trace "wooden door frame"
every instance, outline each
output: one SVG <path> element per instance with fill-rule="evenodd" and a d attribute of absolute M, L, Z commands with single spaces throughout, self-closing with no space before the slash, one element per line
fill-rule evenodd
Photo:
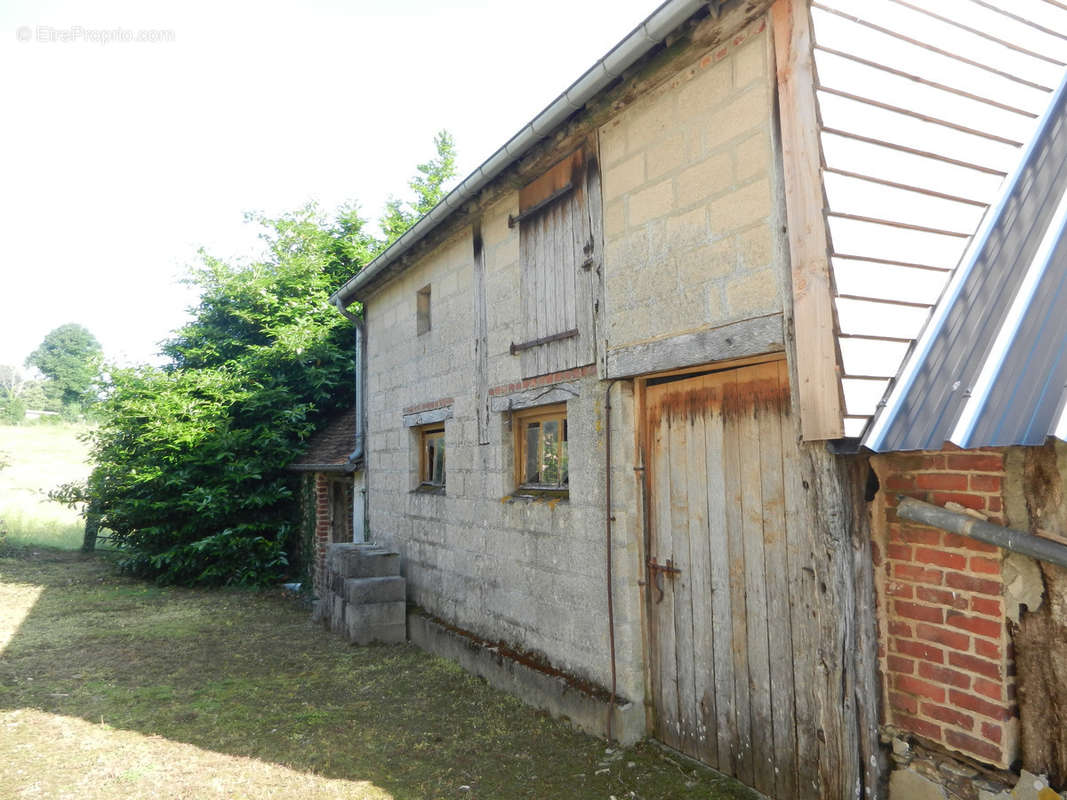
<path fill-rule="evenodd" d="M 652 546 L 651 493 L 651 470 L 648 458 L 652 438 L 650 421 L 647 412 L 647 393 L 649 381 L 675 377 L 681 380 L 706 374 L 733 370 L 764 363 L 787 361 L 786 353 L 779 351 L 762 355 L 746 357 L 647 374 L 634 379 L 634 447 L 640 459 L 640 490 L 641 504 L 638 512 L 641 535 L 638 547 L 641 571 L 638 583 L 641 590 L 640 614 L 642 645 L 644 697 L 646 734 L 653 735 L 655 727 L 655 716 L 652 667 L 652 597 L 648 569 L 648 561 Z"/>

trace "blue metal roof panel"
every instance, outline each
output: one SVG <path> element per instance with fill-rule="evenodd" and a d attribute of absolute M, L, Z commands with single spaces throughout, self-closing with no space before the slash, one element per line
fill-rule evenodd
<path fill-rule="evenodd" d="M 1067 77 L 1056 92 L 1032 142 L 997 206 L 992 209 L 894 384 L 864 439 L 864 446 L 876 451 L 939 449 L 949 440 L 964 447 L 1042 442 L 1057 429 L 1064 405 L 1064 383 L 1059 376 L 1066 367 L 1067 307 L 1053 303 L 1067 276 L 1066 237 L 1056 209 L 1067 185 Z M 1029 275 L 1033 289 L 1025 297 L 1020 294 Z"/>
<path fill-rule="evenodd" d="M 1067 231 L 1062 215 L 1053 233 L 1054 244 L 1040 268 L 1041 274 L 1025 304 L 1018 326 L 1012 333 L 994 379 L 980 397 L 973 398 L 978 407 L 969 426 L 952 437 L 953 442 L 965 448 L 1019 444 L 1042 445 L 1055 430 L 1065 397 L 1067 380 Z"/>

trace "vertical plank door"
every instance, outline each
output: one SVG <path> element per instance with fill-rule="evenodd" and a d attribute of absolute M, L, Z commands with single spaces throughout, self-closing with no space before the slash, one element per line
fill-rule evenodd
<path fill-rule="evenodd" d="M 651 546 L 647 576 L 655 733 L 664 743 L 732 775 L 769 796 L 788 800 L 820 797 L 811 767 L 820 757 L 815 739 L 809 679 L 797 669 L 811 669 L 814 643 L 804 614 L 795 613 L 812 599 L 792 597 L 811 565 L 790 539 L 797 535 L 789 519 L 797 503 L 797 431 L 791 418 L 788 376 L 784 362 L 773 361 L 714 373 L 649 383 L 646 396 L 646 432 L 649 449 Z"/>

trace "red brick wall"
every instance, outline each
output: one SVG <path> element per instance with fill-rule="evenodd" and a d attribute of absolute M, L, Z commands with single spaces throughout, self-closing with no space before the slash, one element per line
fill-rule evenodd
<path fill-rule="evenodd" d="M 1005 768 L 1015 759 L 1017 748 L 1015 687 L 1009 635 L 1005 623 L 1000 549 L 971 539 L 898 519 L 895 512 L 898 494 L 940 505 L 954 503 L 978 511 L 992 522 L 1002 522 L 1004 466 L 1001 450 L 964 451 L 947 449 L 940 452 L 892 454 L 871 459 L 883 489 L 875 511 L 874 532 L 886 722 L 989 764 Z"/>
<path fill-rule="evenodd" d="M 326 473 L 316 472 L 314 478 L 315 482 L 314 489 L 315 514 L 316 520 L 314 542 L 314 589 L 316 597 L 324 597 L 322 582 L 325 574 L 325 562 L 326 548 L 330 541 L 331 525 L 330 490 L 330 479 Z"/>

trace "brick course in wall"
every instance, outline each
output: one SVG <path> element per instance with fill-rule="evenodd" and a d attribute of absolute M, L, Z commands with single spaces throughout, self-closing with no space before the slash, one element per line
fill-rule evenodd
<path fill-rule="evenodd" d="M 1000 549 L 968 538 L 901 520 L 895 515 L 898 496 L 908 496 L 941 506 L 952 503 L 978 512 L 993 522 L 1002 523 L 1004 467 L 1003 452 L 946 450 L 939 452 L 892 454 L 871 459 L 883 489 L 875 520 L 874 560 L 877 572 L 882 666 L 886 722 L 989 764 L 1006 768 L 1014 759 L 1017 751 L 1015 684 L 1010 640 L 1005 622 Z"/>
<path fill-rule="evenodd" d="M 419 404 L 408 406 L 403 409 L 404 415 L 418 413 L 447 407 L 454 404 L 454 398 L 450 397 L 446 397 L 431 401 L 424 402 Z"/>
<path fill-rule="evenodd" d="M 498 396 L 540 387 L 549 386 L 559 382 L 575 380 L 596 374 L 596 365 L 594 364 L 512 382 L 493 387 L 489 391 L 490 396 Z"/>

